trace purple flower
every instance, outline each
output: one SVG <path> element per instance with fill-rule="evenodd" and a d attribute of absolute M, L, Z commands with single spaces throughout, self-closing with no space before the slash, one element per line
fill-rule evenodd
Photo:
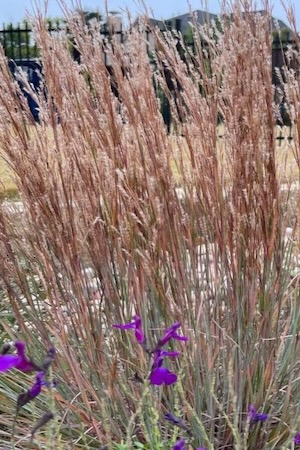
<path fill-rule="evenodd" d="M 20 341 L 15 342 L 15 346 L 17 350 L 17 355 L 5 354 L 0 355 L 0 372 L 4 372 L 9 370 L 13 368 L 16 368 L 21 371 L 25 372 L 30 371 L 37 370 L 37 366 L 27 357 L 25 352 L 26 350 L 26 343 Z"/>
<path fill-rule="evenodd" d="M 38 396 L 41 392 L 42 388 L 42 386 L 46 384 L 46 383 L 44 380 L 44 372 L 41 372 L 36 375 L 36 381 L 34 385 L 27 391 L 30 392 L 31 397 L 34 398 Z"/>
<path fill-rule="evenodd" d="M 154 361 L 153 364 L 152 369 L 157 368 L 162 366 L 163 360 L 166 357 L 176 357 L 180 355 L 180 352 L 176 351 L 168 351 L 159 350 L 155 351 Z"/>
<path fill-rule="evenodd" d="M 134 329 L 135 331 L 135 336 L 138 343 L 143 343 L 145 339 L 144 333 L 143 333 L 141 320 L 140 316 L 136 315 L 133 318 L 132 322 L 127 324 L 117 324 L 113 325 L 114 328 L 123 329 L 121 330 Z"/>
<path fill-rule="evenodd" d="M 165 419 L 176 425 L 178 425 L 182 423 L 182 420 L 177 417 L 176 416 L 169 412 L 167 412 L 164 417 L 165 417 Z"/>
<path fill-rule="evenodd" d="M 164 367 L 159 367 L 152 370 L 152 371 L 149 377 L 150 383 L 154 385 L 164 385 L 162 384 L 169 385 L 174 384 L 177 380 L 177 375 L 168 369 Z"/>
<path fill-rule="evenodd" d="M 295 445 L 300 445 L 300 432 L 297 432 L 297 433 L 294 438 L 294 441 Z"/>
<path fill-rule="evenodd" d="M 159 340 L 156 348 L 158 349 L 162 347 L 167 343 L 168 343 L 170 339 L 174 339 L 182 341 L 186 341 L 189 339 L 185 336 L 182 336 L 178 335 L 177 331 L 180 326 L 181 326 L 180 322 L 175 322 L 170 328 L 166 329 L 165 333 L 161 339 Z"/>
<path fill-rule="evenodd" d="M 175 445 L 174 445 L 172 450 L 185 450 L 186 446 L 185 448 L 185 440 L 183 439 L 181 439 L 177 441 Z"/>
<path fill-rule="evenodd" d="M 185 445 L 185 441 L 184 439 L 180 439 L 180 441 L 179 439 L 173 447 L 172 450 L 184 450 L 186 449 Z M 195 450 L 206 450 L 208 449 L 204 448 L 200 447 L 202 448 L 198 448 Z"/>
<path fill-rule="evenodd" d="M 0 372 L 4 372 L 16 367 L 17 364 L 20 363 L 20 357 L 16 355 L 6 354 L 0 356 Z"/>
<path fill-rule="evenodd" d="M 149 379 L 151 384 L 158 385 L 166 384 L 167 385 L 171 385 L 177 381 L 177 375 L 166 368 L 162 366 L 164 357 L 176 357 L 181 353 L 176 351 L 166 351 L 158 350 L 155 352 L 154 361 L 152 367 L 151 373 Z"/>
<path fill-rule="evenodd" d="M 38 369 L 38 367 L 27 357 L 26 352 L 26 344 L 22 341 L 18 341 L 14 343 L 17 350 L 17 354 L 19 358 L 19 360 L 15 366 L 17 369 L 23 372 L 33 371 Z"/>
<path fill-rule="evenodd" d="M 43 380 L 45 375 L 44 372 L 41 372 L 36 375 L 36 380 L 34 384 L 30 389 L 23 393 L 19 395 L 17 401 L 17 405 L 18 409 L 25 405 L 35 398 L 40 394 L 42 390 L 42 386 L 47 384 L 47 382 Z"/>
<path fill-rule="evenodd" d="M 257 411 L 254 405 L 250 405 L 249 410 L 249 414 L 250 422 L 253 423 L 263 422 L 267 420 L 269 416 L 265 413 L 257 413 Z"/>
<path fill-rule="evenodd" d="M 169 412 L 167 412 L 164 417 L 166 417 L 164 418 L 178 427 L 188 432 L 188 434 L 191 434 L 191 430 L 185 424 L 182 420 L 171 413 Z"/>

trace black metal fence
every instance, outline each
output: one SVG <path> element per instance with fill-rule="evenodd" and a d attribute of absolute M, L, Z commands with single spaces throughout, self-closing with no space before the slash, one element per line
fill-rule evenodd
<path fill-rule="evenodd" d="M 278 146 L 279 147 L 291 144 L 291 142 L 294 138 L 293 137 L 292 125 L 289 125 L 285 127 L 281 127 L 276 130 L 276 135 L 275 139 Z M 224 139 L 224 135 L 219 133 L 218 138 L 220 139 Z"/>
<path fill-rule="evenodd" d="M 2 29 L 0 29 L 0 42 L 8 59 L 11 72 L 15 75 L 20 67 L 26 72 L 29 81 L 33 88 L 37 90 L 40 85 L 42 68 L 40 58 L 40 52 L 38 47 L 34 38 L 34 32 L 29 24 L 25 22 L 16 26 L 3 24 Z M 53 33 L 65 30 L 69 36 L 70 40 L 70 51 L 75 61 L 80 59 L 80 54 L 73 42 L 72 37 L 65 25 L 60 21 L 52 22 L 48 20 L 47 27 L 49 32 Z M 119 36 L 119 40 L 122 44 L 125 35 L 120 24 L 119 29 L 114 30 L 113 26 L 109 26 L 104 23 L 101 27 L 101 35 L 108 38 L 112 34 Z M 34 118 L 38 121 L 38 105 L 27 92 L 24 92 Z M 105 53 L 105 63 L 109 68 L 109 61 Z"/>
<path fill-rule="evenodd" d="M 22 61 L 29 61 L 39 59 L 40 53 L 34 38 L 34 33 L 30 25 L 31 24 L 26 23 L 15 25 L 10 24 L 6 25 L 4 23 L 1 30 L 0 28 L 0 44 L 3 46 L 5 54 L 8 58 L 14 60 L 16 63 L 21 65 Z M 123 42 L 125 34 L 122 29 L 121 23 L 119 29 L 114 30 L 112 25 L 109 26 L 105 23 L 101 25 L 101 35 L 105 37 L 111 35 L 112 33 L 119 36 L 120 42 Z M 72 37 L 64 23 L 60 21 L 54 22 L 48 21 L 47 23 L 48 31 L 52 33 L 64 30 L 66 31 L 70 38 L 70 44 L 72 44 Z"/>
<path fill-rule="evenodd" d="M 26 21 L 24 23 L 16 25 L 11 24 L 5 25 L 4 23 L 1 30 L 0 28 L 0 43 L 3 46 L 6 56 L 11 59 L 18 61 L 27 60 L 31 60 L 39 57 L 39 50 L 36 45 L 32 28 Z M 284 62 L 284 55 L 288 47 L 295 44 L 295 42 L 291 40 L 285 40 L 282 42 L 275 37 L 273 41 L 272 56 L 273 67 L 281 67 Z M 59 31 L 65 28 L 63 22 L 59 21 L 54 22 L 52 21 L 48 21 L 48 30 L 51 32 Z M 104 36 L 111 35 L 111 30 L 105 22 L 101 27 L 101 34 Z M 120 29 L 112 32 L 120 36 L 120 41 L 122 42 L 124 38 L 124 33 L 122 29 L 122 25 L 120 25 Z"/>
<path fill-rule="evenodd" d="M 25 23 L 15 26 L 11 24 L 5 25 L 5 23 L 0 31 L 0 42 L 3 47 L 5 54 L 8 58 L 18 62 L 24 61 L 28 61 L 39 57 L 39 52 L 34 38 L 32 29 L 29 24 L 25 22 Z M 49 26 L 50 30 L 52 28 Z"/>

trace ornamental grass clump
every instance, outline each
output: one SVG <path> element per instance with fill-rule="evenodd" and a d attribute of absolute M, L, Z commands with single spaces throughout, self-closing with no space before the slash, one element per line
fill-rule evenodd
<path fill-rule="evenodd" d="M 23 406 L 15 426 L 15 450 L 28 448 L 33 423 L 44 423 L 55 412 L 55 419 L 34 434 L 33 444 L 42 448 L 73 449 L 171 449 L 175 446 L 209 449 L 286 450 L 299 444 L 300 349 L 298 335 L 300 327 L 299 290 L 299 189 L 290 182 L 288 170 L 280 172 L 277 158 L 295 160 L 293 173 L 299 178 L 299 82 L 299 37 L 287 50 L 283 69 L 272 70 L 271 9 L 267 1 L 262 2 L 263 13 L 256 14 L 253 1 L 232 0 L 224 3 L 217 23 L 201 26 L 191 17 L 192 45 L 187 45 L 182 34 L 170 30 L 160 31 L 144 16 L 122 35 L 102 35 L 100 22 L 86 22 L 83 14 L 65 9 L 66 29 L 51 33 L 41 12 L 32 19 L 41 61 L 40 88 L 35 91 L 21 71 L 17 81 L 12 77 L 4 52 L 0 48 L 0 149 L 17 185 L 20 204 L 0 203 L 0 342 L 25 342 L 34 360 L 19 348 L 4 351 L 0 379 L 0 447 L 9 447 L 18 394 L 45 380 L 33 378 L 46 370 L 40 357 L 41 349 L 56 348 L 54 390 L 50 365 L 45 392 Z M 276 135 L 281 109 L 288 111 L 292 127 L 287 149 L 277 149 Z M 39 122 L 34 121 L 26 100 L 30 94 L 38 106 Z M 169 131 L 161 111 L 167 106 L 173 121 Z M 80 57 L 75 62 L 69 48 L 74 45 Z M 293 28 L 292 11 L 287 11 Z"/>

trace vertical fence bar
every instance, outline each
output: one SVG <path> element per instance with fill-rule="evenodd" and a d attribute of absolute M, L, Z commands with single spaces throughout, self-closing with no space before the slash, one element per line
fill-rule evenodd
<path fill-rule="evenodd" d="M 30 35 L 29 37 L 30 30 L 26 21 L 25 24 L 25 37 L 26 43 L 25 41 L 26 47 L 26 57 L 28 61 L 30 58 Z"/>
<path fill-rule="evenodd" d="M 279 142 L 279 146 L 281 146 L 282 138 L 283 140 L 282 134 L 282 130 L 280 130 Z"/>
<path fill-rule="evenodd" d="M 36 41 L 34 41 L 34 48 L 33 49 L 34 57 L 38 57 L 38 50 Z"/>
<path fill-rule="evenodd" d="M 124 34 L 122 22 L 121 23 L 120 27 L 121 39 L 121 44 L 125 43 L 124 42 Z"/>
<path fill-rule="evenodd" d="M 14 32 L 11 24 L 11 27 L 9 29 L 9 39 L 11 52 L 11 56 L 9 56 L 13 59 L 17 59 L 15 57 L 15 50 L 14 41 L 13 37 L 14 39 L 14 34 L 13 34 Z"/>
<path fill-rule="evenodd" d="M 19 58 L 17 59 L 21 60 L 23 59 L 22 56 L 22 49 L 23 43 L 21 37 L 21 26 L 19 22 L 17 32 L 18 49 Z"/>
<path fill-rule="evenodd" d="M 4 49 L 5 55 L 6 53 L 6 35 L 5 24 L 3 24 L 2 39 L 2 44 Z"/>
<path fill-rule="evenodd" d="M 292 139 L 293 141 L 292 131 L 292 127 L 293 126 L 289 125 L 289 134 L 287 140 L 288 138 L 288 143 L 290 146 Z"/>

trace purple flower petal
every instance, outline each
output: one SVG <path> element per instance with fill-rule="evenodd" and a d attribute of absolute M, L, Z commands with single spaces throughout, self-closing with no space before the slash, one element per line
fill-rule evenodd
<path fill-rule="evenodd" d="M 136 328 L 135 331 L 135 336 L 138 343 L 143 343 L 145 339 L 143 332 L 141 329 Z"/>
<path fill-rule="evenodd" d="M 46 383 L 44 380 L 44 374 L 45 373 L 41 372 L 36 375 L 36 381 L 34 385 L 30 388 L 28 392 L 30 392 L 31 397 L 34 398 L 40 394 L 42 389 L 42 386 L 46 384 Z"/>
<path fill-rule="evenodd" d="M 26 345 L 25 342 L 21 341 L 16 341 L 14 344 L 17 350 L 18 355 L 21 357 L 25 356 L 26 349 Z"/>
<path fill-rule="evenodd" d="M 166 373 L 165 377 L 164 382 L 166 385 L 170 385 L 176 383 L 177 379 L 177 375 L 174 373 L 170 371 L 167 372 L 169 373 Z"/>
<path fill-rule="evenodd" d="M 172 450 L 185 450 L 186 446 L 185 448 L 185 440 L 183 439 L 181 439 L 177 441 L 175 445 L 174 445 Z"/>
<path fill-rule="evenodd" d="M 162 347 L 169 342 L 169 340 L 173 338 L 177 340 L 183 341 L 187 341 L 189 339 L 185 336 L 182 336 L 178 335 L 177 331 L 180 326 L 181 326 L 180 322 L 175 322 L 170 328 L 166 329 L 165 333 L 161 339 L 158 342 L 156 349 L 158 349 Z"/>
<path fill-rule="evenodd" d="M 135 323 L 137 328 L 140 328 L 141 326 L 142 320 L 141 322 L 141 317 L 139 315 L 135 315 L 133 316 L 133 320 Z"/>
<path fill-rule="evenodd" d="M 6 354 L 0 356 L 0 372 L 4 372 L 16 367 L 19 362 L 20 364 L 20 357 L 16 355 Z"/>
<path fill-rule="evenodd" d="M 153 363 L 152 370 L 156 368 L 158 368 L 162 366 L 164 357 L 162 354 L 163 352 L 161 350 L 157 350 L 154 355 L 154 359 Z"/>
<path fill-rule="evenodd" d="M 174 333 L 172 337 L 174 339 L 181 341 L 188 341 L 188 337 L 187 337 L 183 335 L 179 335 L 176 333 Z"/>
<path fill-rule="evenodd" d="M 187 431 L 190 435 L 191 431 L 190 428 L 185 424 L 181 418 L 177 417 L 171 413 L 169 412 L 164 415 L 165 419 L 172 423 L 183 430 Z"/>
<path fill-rule="evenodd" d="M 250 420 L 252 423 L 263 422 L 267 420 L 269 416 L 265 413 L 257 413 L 257 411 L 254 405 L 250 405 L 249 410 L 249 416 Z"/>
<path fill-rule="evenodd" d="M 172 450 L 185 450 L 186 448 L 185 443 L 186 443 L 184 439 L 180 439 L 180 441 L 179 439 L 173 447 Z M 208 449 L 204 448 L 200 447 L 202 448 L 198 448 L 195 450 L 206 450 Z"/>
<path fill-rule="evenodd" d="M 124 330 L 130 329 L 134 329 L 135 331 L 135 336 L 137 340 L 138 343 L 143 343 L 145 339 L 144 334 L 142 328 L 142 324 L 140 316 L 136 315 L 135 315 L 132 322 L 127 324 L 114 324 L 113 327 L 116 328 Z"/>
<path fill-rule="evenodd" d="M 171 422 L 176 425 L 180 424 L 183 421 L 171 413 L 169 412 L 167 412 L 164 417 L 165 417 L 165 419 Z"/>
<path fill-rule="evenodd" d="M 15 346 L 17 350 L 17 355 L 6 354 L 4 355 L 0 355 L 0 372 L 3 372 L 13 368 L 17 369 L 24 372 L 36 370 L 36 365 L 25 355 L 26 347 L 25 343 L 21 341 L 15 342 Z"/>
<path fill-rule="evenodd" d="M 159 346 L 161 347 L 165 345 L 173 336 L 176 332 L 179 327 L 181 326 L 180 322 L 175 322 L 170 328 L 166 329 L 165 333 L 161 339 L 159 341 Z"/>
<path fill-rule="evenodd" d="M 161 351 L 161 356 L 164 357 L 175 357 L 179 356 L 181 352 L 177 351 Z"/>
<path fill-rule="evenodd" d="M 165 370 L 168 370 L 165 368 L 159 367 L 152 370 L 152 371 L 149 378 L 151 384 L 156 385 L 160 385 L 164 384 Z"/>
<path fill-rule="evenodd" d="M 24 358 L 25 359 L 20 359 L 20 361 L 16 364 L 15 368 L 23 372 L 28 372 L 36 370 L 36 366 L 29 360 Z"/>
<path fill-rule="evenodd" d="M 168 370 L 167 368 L 163 367 L 158 367 L 153 370 L 152 371 L 149 378 L 151 384 L 156 385 L 164 385 L 162 384 L 170 385 L 176 382 L 177 380 L 177 375 Z"/>
<path fill-rule="evenodd" d="M 258 414 L 260 413 L 256 414 L 255 418 L 254 419 L 255 422 L 259 422 L 259 421 L 263 422 L 267 420 L 269 416 L 267 415 L 269 414 L 264 413 Z"/>
<path fill-rule="evenodd" d="M 16 348 L 19 359 L 19 360 L 15 366 L 19 371 L 26 372 L 33 371 L 37 369 L 36 365 L 26 356 L 26 344 L 22 341 L 18 341 L 14 343 Z"/>
<path fill-rule="evenodd" d="M 129 324 L 114 324 L 113 327 L 116 328 L 124 330 L 130 329 L 134 329 L 136 328 L 135 323 L 131 323 Z"/>
<path fill-rule="evenodd" d="M 155 351 L 154 355 L 153 369 L 156 368 L 160 367 L 162 366 L 164 357 L 176 357 L 180 355 L 180 352 L 176 351 L 163 351 L 159 349 Z"/>
<path fill-rule="evenodd" d="M 294 438 L 294 441 L 295 445 L 300 445 L 300 432 L 297 432 L 297 433 Z"/>
<path fill-rule="evenodd" d="M 35 384 L 29 389 L 25 392 L 20 394 L 18 397 L 17 401 L 17 405 L 18 409 L 24 406 L 35 398 L 41 393 L 43 385 L 47 384 L 44 380 L 44 374 L 45 373 L 41 372 L 37 374 Z"/>

